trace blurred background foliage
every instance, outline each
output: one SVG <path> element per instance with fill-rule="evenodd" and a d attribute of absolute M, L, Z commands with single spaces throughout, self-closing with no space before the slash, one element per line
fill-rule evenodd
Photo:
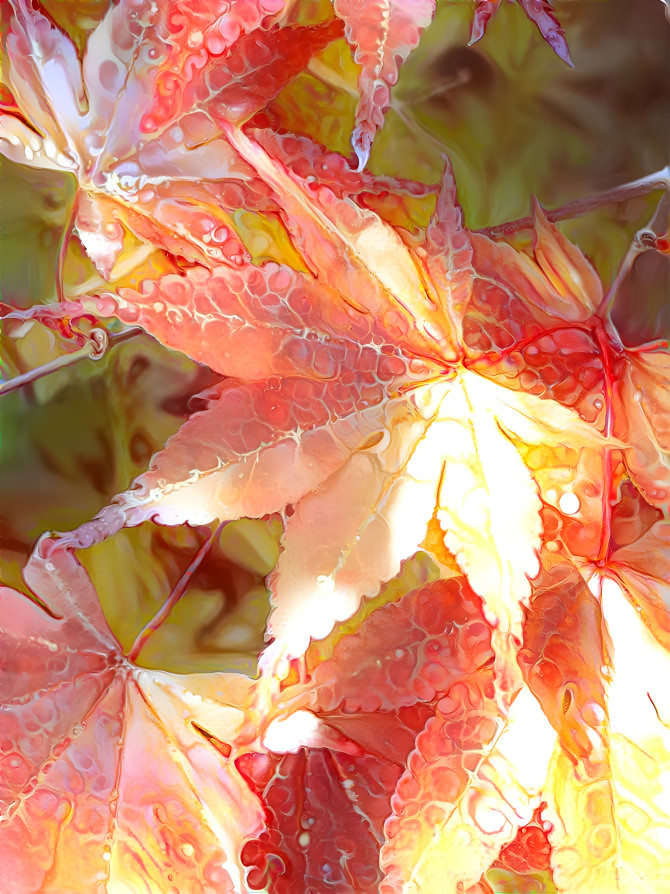
<path fill-rule="evenodd" d="M 371 171 L 437 182 L 445 152 L 452 156 L 467 223 L 473 230 L 528 215 L 533 194 L 547 209 L 646 175 L 667 165 L 670 143 L 670 35 L 660 0 L 558 0 L 555 11 L 566 31 L 575 67 L 569 70 L 550 50 L 516 4 L 504 2 L 481 43 L 467 47 L 473 0 L 441 0 L 435 22 L 403 68 L 386 124 L 372 148 Z M 140 334 L 112 350 L 99 363 L 87 359 L 0 398 L 0 559 L 3 582 L 21 587 L 20 570 L 37 537 L 44 531 L 69 529 L 89 518 L 147 466 L 150 458 L 187 417 L 191 398 L 214 381 L 213 373 Z M 268 609 L 264 578 L 277 560 L 281 520 L 241 521 L 224 529 L 171 618 L 141 652 L 140 663 L 179 672 L 224 669 L 253 672 Z M 0 279 L 2 301 L 22 307 L 54 300 L 58 257 L 75 192 L 73 179 L 1 160 Z M 165 528 L 147 524 L 122 533 L 81 556 L 97 585 L 107 617 L 125 648 L 160 606 L 208 534 L 209 529 Z M 343 40 L 333 43 L 268 107 L 265 122 L 306 134 L 347 155 L 356 99 L 356 67 Z M 668 258 L 649 253 L 638 260 L 618 296 L 614 315 L 626 341 L 670 336 Z M 653 195 L 606 207 L 560 226 L 593 260 L 607 284 L 637 229 L 649 222 L 660 196 Z M 6 380 L 73 348 L 38 325 L 4 325 L 0 353 L 0 376 Z M 107 9 L 107 0 L 43 0 L 44 5 L 82 51 L 87 37 Z M 64 267 L 71 295 L 103 283 L 73 237 Z M 130 247 L 129 282 L 171 265 L 136 240 Z M 321 17 L 328 3 L 296 3 L 291 14 L 297 20 Z M 254 217 L 241 213 L 237 224 L 253 237 Z"/>

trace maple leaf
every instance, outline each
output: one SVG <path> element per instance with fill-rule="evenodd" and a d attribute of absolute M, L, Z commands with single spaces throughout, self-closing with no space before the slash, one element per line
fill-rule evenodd
<path fill-rule="evenodd" d="M 384 114 L 390 105 L 390 90 L 397 81 L 399 67 L 418 44 L 421 32 L 431 23 L 435 10 L 435 0 L 376 0 L 362 4 L 356 0 L 333 0 L 334 11 L 345 22 L 345 35 L 354 52 L 354 58 L 361 68 L 358 85 L 361 94 L 356 111 L 356 123 L 352 138 L 352 144 L 359 161 L 359 170 L 365 168 L 374 136 L 384 123 Z"/>
<path fill-rule="evenodd" d="M 170 524 L 262 515 L 287 508 L 282 552 L 272 582 L 274 610 L 269 621 L 270 655 L 301 655 L 311 636 L 325 636 L 334 622 L 350 617 L 363 595 L 371 595 L 417 550 L 434 515 L 445 530 L 445 539 L 497 623 L 497 645 L 505 653 L 508 634 L 521 639 L 521 606 L 531 593 L 528 578 L 537 572 L 541 506 L 534 483 L 510 437 L 539 446 L 550 432 L 579 448 L 598 440 L 598 434 L 573 411 L 542 398 L 510 391 L 459 365 L 466 351 L 457 324 L 482 311 L 466 290 L 471 279 L 485 276 L 474 271 L 449 169 L 423 245 L 409 247 L 382 218 L 323 187 L 310 188 L 241 132 L 228 129 L 229 141 L 275 192 L 287 226 L 312 271 L 306 275 L 273 264 L 209 271 L 195 268 L 183 277 L 168 275 L 139 294 L 122 293 L 113 312 L 154 329 L 162 339 L 245 381 L 224 381 L 210 393 L 208 408 L 194 415 L 153 461 L 152 469 L 95 520 L 67 537 L 69 543 L 85 546 L 127 525 L 151 518 Z M 532 270 L 542 320 L 571 305 L 568 297 L 528 262 L 502 250 L 513 278 L 518 268 Z M 560 273 L 575 253 L 548 226 L 537 250 Z M 239 353 L 248 337 L 255 359 Z M 180 325 L 159 327 L 164 319 Z M 589 314 L 578 304 L 577 316 Z M 459 285 L 450 291 L 451 275 Z"/>
<path fill-rule="evenodd" d="M 316 886 L 326 891 L 348 889 L 364 892 L 379 890 L 378 855 L 383 842 L 382 826 L 391 811 L 391 799 L 415 739 L 458 681 L 492 660 L 490 632 L 484 620 L 480 601 L 459 573 L 412 589 L 412 576 L 405 569 L 400 594 L 391 587 L 350 623 L 351 632 L 334 631 L 326 642 L 314 642 L 307 651 L 303 679 L 284 684 L 274 708 L 278 715 L 266 731 L 263 742 L 271 751 L 292 740 L 289 729 L 311 731 L 311 744 L 288 755 L 250 753 L 238 759 L 238 766 L 266 804 L 268 826 L 260 837 L 246 844 L 241 855 L 252 869 L 248 878 L 252 887 L 268 886 L 272 893 Z M 339 746 L 331 742 L 336 734 L 342 738 Z M 327 823 L 322 809 L 328 803 Z M 380 598 L 395 600 L 380 604 Z"/>
<path fill-rule="evenodd" d="M 119 231 L 121 222 L 142 238 L 171 251 L 199 261 L 230 261 L 247 256 L 232 224 L 230 212 L 243 205 L 263 204 L 252 174 L 221 137 L 218 117 L 241 123 L 260 109 L 305 66 L 311 57 L 341 33 L 341 23 L 333 22 L 309 27 L 273 25 L 284 8 L 283 0 L 244 0 L 231 7 L 227 2 L 203 5 L 166 0 L 136 4 L 126 0 L 113 5 L 89 37 L 82 63 L 71 40 L 28 0 L 13 0 L 7 40 L 8 79 L 23 111 L 18 118 L 10 106 L 4 105 L 0 134 L 3 154 L 23 163 L 72 172 L 77 176 L 82 192 L 74 226 L 102 275 L 107 279 L 120 250 Z M 185 197 L 178 181 L 190 182 Z"/>
<path fill-rule="evenodd" d="M 474 283 L 463 319 L 463 337 L 469 367 L 498 382 L 570 407 L 607 438 L 607 442 L 586 444 L 575 454 L 575 444 L 553 439 L 533 457 L 521 447 L 547 508 L 546 531 L 555 531 L 574 554 L 597 560 L 604 558 L 608 548 L 612 508 L 626 476 L 652 506 L 665 507 L 669 494 L 666 389 L 670 359 L 664 343 L 653 342 L 632 348 L 624 346 L 611 320 L 600 280 L 586 257 L 555 228 L 536 204 L 532 234 L 532 255 L 477 233 L 472 235 Z"/>
<path fill-rule="evenodd" d="M 385 894 L 413 889 L 430 892 L 467 890 L 479 880 L 503 847 L 514 838 L 518 829 L 531 821 L 546 771 L 544 753 L 550 753 L 553 736 L 542 726 L 547 722 L 527 692 L 518 694 L 508 712 L 501 714 L 491 669 L 461 678 L 438 705 L 436 714 L 419 736 L 392 801 L 394 812 L 385 825 L 386 842 L 380 856 L 386 875 L 379 889 Z M 537 737 L 535 758 L 530 761 L 524 743 L 530 727 Z"/>
<path fill-rule="evenodd" d="M 664 694 L 627 686 L 627 670 L 649 652 L 661 681 L 667 676 L 667 657 L 627 615 L 619 584 L 663 645 L 666 637 L 667 532 L 656 507 L 667 509 L 666 345 L 624 349 L 610 321 L 600 281 L 586 260 L 536 208 L 531 248 L 523 251 L 466 230 L 448 165 L 432 219 L 424 231 L 406 232 L 406 209 L 421 193 L 413 185 L 350 171 L 340 158 L 302 139 L 237 128 L 273 93 L 241 90 L 230 65 L 233 52 L 254 73 L 256 36 L 270 53 L 270 82 L 289 28 L 270 25 L 279 6 L 242 1 L 234 7 L 213 4 L 214 24 L 196 2 L 173 3 L 160 23 L 173 35 L 139 125 L 162 132 L 210 124 L 189 118 L 194 105 L 211 103 L 217 145 L 239 182 L 189 183 L 195 171 L 178 158 L 180 182 L 154 183 L 156 201 L 122 218 L 136 233 L 203 265 L 59 308 L 62 315 L 109 314 L 137 323 L 228 377 L 202 396 L 200 408 L 155 459 L 152 468 L 95 519 L 45 549 L 54 568 L 70 562 L 68 583 L 49 602 L 63 617 L 53 618 L 12 591 L 3 591 L 12 611 L 17 598 L 33 616 L 84 646 L 72 663 L 103 649 L 102 670 L 115 678 L 101 705 L 123 686 L 136 718 L 159 718 L 151 752 L 164 756 L 167 727 L 187 755 L 166 758 L 195 781 L 206 812 L 205 834 L 222 853 L 213 888 L 412 890 L 489 892 L 506 853 L 542 822 L 541 851 L 558 891 L 663 891 L 663 853 L 668 833 Z M 255 701 L 229 677 L 183 678 L 138 670 L 86 603 L 88 639 L 78 628 L 78 571 L 64 545 L 86 546 L 148 518 L 172 524 L 277 512 L 284 518 L 283 551 L 271 578 L 273 608 Z M 92 192 L 80 195 L 77 227 L 104 275 L 113 276 L 124 228 L 109 225 L 116 199 Z M 242 245 L 229 228 L 229 209 L 239 204 L 280 216 L 294 244 L 271 256 L 285 263 L 248 263 L 264 253 Z M 397 579 L 369 601 L 420 547 L 430 549 L 442 577 L 391 604 Z M 545 3 L 521 5 L 562 51 L 565 46 Z M 370 120 L 376 121 L 401 58 L 395 58 L 392 79 L 376 70 Z M 3 122 L 27 139 L 31 121 L 8 98 Z M 347 3 L 349 39 L 365 50 L 369 34 L 355 36 L 356 19 Z M 146 154 L 141 162 L 155 179 L 166 161 Z M 167 867 L 152 863 L 152 883 L 172 882 Z M 81 800 L 55 848 L 65 845 L 82 809 Z M 213 811 L 234 804 L 222 835 Z M 610 684 L 612 654 L 623 656 L 623 673 Z M 131 723 L 121 739 L 125 748 L 141 737 Z M 46 17 L 31 24 L 58 40 Z M 197 861 L 177 881 L 188 890 Z M 77 69 L 66 49 L 61 60 L 70 75 Z M 249 822 L 239 829 L 240 804 L 248 806 Z M 247 715 L 238 758 L 241 704 Z M 596 592 L 603 576 L 604 619 Z M 48 693 L 72 692 L 69 679 Z M 316 46 L 329 28 L 310 32 Z M 626 653 L 629 628 L 638 647 Z M 388 45 L 373 39 L 382 61 Z"/>
<path fill-rule="evenodd" d="M 3 856 L 0 878 L 6 892 L 89 891 L 114 886 L 163 886 L 167 878 L 181 890 L 242 891 L 244 872 L 237 856 L 243 837 L 259 830 L 262 819 L 258 803 L 228 757 L 230 747 L 213 748 L 207 737 L 215 734 L 222 743 L 232 741 L 243 723 L 249 679 L 237 674 L 176 675 L 140 668 L 125 656 L 102 615 L 94 588 L 84 569 L 68 550 L 55 550 L 46 561 L 38 548 L 25 569 L 25 580 L 42 602 L 6 587 L 0 588 L 2 615 L 0 740 L 2 744 L 1 837 Z"/>
<path fill-rule="evenodd" d="M 552 3 L 548 0 L 517 0 L 529 20 L 535 24 L 543 37 L 559 58 L 572 67 L 569 49 L 564 32 L 553 11 Z M 471 43 L 478 41 L 484 35 L 488 23 L 498 10 L 502 0 L 475 0 L 476 6 L 471 33 Z"/>

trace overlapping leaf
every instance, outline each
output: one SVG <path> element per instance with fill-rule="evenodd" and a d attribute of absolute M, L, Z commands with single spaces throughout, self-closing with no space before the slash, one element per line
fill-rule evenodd
<path fill-rule="evenodd" d="M 263 740 L 267 748 L 282 748 L 301 732 L 311 737 L 310 747 L 296 748 L 296 754 L 268 756 L 250 753 L 237 763 L 266 804 L 268 826 L 258 839 L 246 845 L 242 857 L 252 868 L 248 879 L 254 888 L 268 885 L 272 893 L 300 889 L 376 891 L 379 885 L 378 854 L 383 841 L 382 826 L 391 811 L 391 797 L 416 736 L 461 677 L 487 664 L 492 657 L 490 637 L 479 600 L 459 574 L 426 584 L 366 614 L 352 633 L 333 637 L 332 652 L 326 658 L 327 644 L 314 643 L 306 657 L 306 668 L 314 667 L 303 680 L 284 686 L 274 710 L 290 712 L 272 723 Z M 325 824 L 324 806 L 328 804 L 328 820 Z"/>
<path fill-rule="evenodd" d="M 623 675 L 607 690 L 612 655 L 598 602 L 585 583 L 594 569 L 618 581 L 663 645 L 667 636 L 667 533 L 655 507 L 667 508 L 667 354 L 652 345 L 626 351 L 603 311 L 602 286 L 588 262 L 536 208 L 532 247 L 524 251 L 466 230 L 448 165 L 430 224 L 420 233 L 406 230 L 411 202 L 425 203 L 432 190 L 351 170 L 342 158 L 300 137 L 239 128 L 342 27 L 338 23 L 301 28 L 280 22 L 282 3 L 158 3 L 115 6 L 91 39 L 82 74 L 74 50 L 33 6 L 14 0 L 13 63 L 22 115 L 8 101 L 2 119 L 13 147 L 88 178 L 78 208 L 78 232 L 105 277 L 111 277 L 125 235 L 110 203 L 137 195 L 122 219 L 135 233 L 198 265 L 60 309 L 60 315 L 115 314 L 225 375 L 140 479 L 95 519 L 63 538 L 68 545 L 86 546 L 149 518 L 171 524 L 283 512 L 283 550 L 270 579 L 273 606 L 256 702 L 248 703 L 241 758 L 226 758 L 226 743 L 238 735 L 246 685 L 235 688 L 230 678 L 176 678 L 134 668 L 106 629 L 88 583 L 61 541 L 28 567 L 66 581 L 48 602 L 60 620 L 7 589 L 3 598 L 32 631 L 25 638 L 57 682 L 36 695 L 41 705 L 98 683 L 109 687 L 86 693 L 85 726 L 53 763 L 39 754 L 25 779 L 12 751 L 7 778 L 26 795 L 7 826 L 11 877 L 30 872 L 31 891 L 60 884 L 58 858 L 94 811 L 116 811 L 88 852 L 102 855 L 89 878 L 133 874 L 125 856 L 152 853 L 158 830 L 185 822 L 190 838 L 167 846 L 180 888 L 397 891 L 491 890 L 485 871 L 538 824 L 544 867 L 559 891 L 663 891 L 662 858 L 667 822 L 665 705 L 655 690 L 635 694 L 647 711 L 638 729 Z M 431 12 L 430 4 L 373 4 L 365 11 L 335 2 L 362 69 L 362 93 L 354 144 L 363 163 L 398 70 Z M 103 796 L 75 792 L 61 832 L 28 867 L 19 840 L 34 833 L 24 816 L 66 796 L 75 761 L 87 761 L 92 718 L 108 726 L 101 744 L 89 746 Z M 174 814 L 154 815 L 143 842 L 143 796 L 122 756 L 128 748 L 135 762 L 161 754 L 160 781 L 193 788 L 169 801 Z M 233 231 L 229 210 L 240 206 L 279 217 L 293 243 L 267 253 L 242 244 Z M 432 550 L 443 577 L 390 604 L 369 601 L 422 545 Z M 568 51 L 547 3 L 521 4 L 560 55 Z M 217 851 L 217 864 L 196 882 L 202 838 Z M 126 112 L 131 126 L 102 141 L 101 121 Z M 605 611 L 625 673 L 625 636 Z M 64 671 L 41 659 L 53 647 L 70 662 Z M 161 885 L 167 872 L 159 861 L 141 880 Z M 479 3 L 475 33 L 498 7 Z M 27 646 L 14 651 L 11 628 L 9 658 L 23 670 Z M 652 783 L 645 789 L 631 767 L 644 767 Z M 87 110 L 77 95 L 95 83 Z M 545 785 L 549 748 L 560 739 Z M 67 716 L 52 737 L 65 743 Z M 659 674 L 666 675 L 664 652 L 656 652 Z M 37 133 L 42 127 L 53 136 L 55 150 Z M 191 818 L 205 816 L 201 838 Z M 249 256 L 282 259 L 253 265 Z M 166 734 L 177 744 L 165 759 Z"/>
<path fill-rule="evenodd" d="M 607 718 L 603 712 L 593 717 L 600 729 L 587 760 L 573 762 L 565 752 L 555 755 L 545 793 L 551 806 L 546 816 L 554 827 L 550 835 L 554 873 L 558 890 L 567 894 L 578 891 L 600 894 L 607 892 L 664 892 L 668 890 L 665 856 L 668 831 L 668 767 L 667 696 L 662 682 L 667 674 L 668 653 L 655 642 L 625 598 L 619 586 L 610 580 L 603 586 L 603 612 L 613 644 L 614 674 L 608 689 Z M 643 660 L 647 671 L 643 680 L 638 670 Z"/>
<path fill-rule="evenodd" d="M 249 680 L 233 674 L 179 676 L 139 668 L 127 660 L 105 622 L 89 577 L 70 552 L 57 549 L 46 561 L 37 551 L 25 569 L 26 580 L 46 607 L 7 587 L 0 590 L 2 609 L 2 693 L 0 709 L 0 747 L 2 771 L 0 840 L 3 854 L 0 878 L 6 892 L 77 891 L 86 892 L 112 885 L 162 887 L 168 875 L 181 890 L 243 890 L 243 871 L 238 855 L 243 837 L 259 830 L 262 820 L 257 801 L 223 751 L 213 749 L 203 731 L 231 742 L 242 725 Z"/>
<path fill-rule="evenodd" d="M 536 574 L 540 532 L 540 503 L 533 480 L 510 436 L 520 445 L 541 445 L 549 431 L 578 450 L 598 440 L 598 433 L 571 411 L 547 399 L 514 392 L 484 380 L 489 354 L 463 343 L 459 325 L 504 326 L 498 307 L 476 303 L 477 285 L 493 282 L 482 256 L 494 258 L 506 296 L 522 305 L 530 330 L 560 314 L 590 320 L 594 273 L 575 251 L 543 218 L 539 221 L 535 260 L 480 238 L 474 255 L 457 206 L 452 176 L 447 169 L 438 205 L 422 244 L 408 246 L 393 228 L 373 212 L 323 186 L 313 189 L 240 131 L 226 127 L 228 140 L 274 192 L 289 231 L 313 273 L 305 275 L 274 265 L 189 270 L 184 277 L 168 275 L 137 293 L 122 291 L 115 310 L 126 320 L 142 322 L 170 343 L 245 381 L 221 383 L 209 396 L 209 406 L 191 419 L 154 460 L 151 470 L 97 519 L 69 537 L 70 542 L 84 545 L 151 516 L 168 523 L 261 515 L 288 507 L 282 553 L 273 581 L 272 651 L 301 655 L 311 636 L 324 636 L 335 622 L 351 616 L 363 595 L 372 595 L 416 551 L 434 514 L 446 533 L 446 543 L 486 602 L 490 619 L 499 623 L 500 649 L 508 633 L 520 638 L 521 609 L 530 592 L 527 578 Z M 458 367 L 459 355 L 480 374 Z M 332 533 L 321 538 L 320 523 Z"/>
<path fill-rule="evenodd" d="M 495 697 L 492 667 L 462 678 L 438 704 L 436 713 L 419 736 L 392 801 L 394 812 L 384 828 L 387 840 L 380 857 L 386 874 L 379 891 L 391 893 L 404 891 L 455 892 L 474 886 L 498 855 L 501 847 L 511 841 L 519 828 L 531 820 L 544 776 L 553 736 L 543 727 L 544 719 L 528 694 L 517 695 L 507 715 Z M 528 724 L 532 725 L 536 739 L 532 759 L 524 747 Z"/>
<path fill-rule="evenodd" d="M 254 114 L 306 65 L 310 58 L 341 32 L 338 22 L 310 27 L 272 25 L 284 4 L 280 2 L 207 5 L 207 10 L 173 0 L 114 4 L 90 37 L 81 64 L 71 41 L 31 2 L 15 0 L 7 39 L 8 77 L 26 120 L 9 113 L 2 116 L 2 152 L 20 162 L 73 171 L 85 192 L 75 224 L 103 275 L 108 275 L 117 253 L 115 240 L 120 220 L 141 237 L 173 252 L 198 260 L 219 262 L 246 256 L 230 220 L 230 210 L 262 202 L 253 175 L 222 138 L 217 121 L 221 114 L 238 123 Z M 185 197 L 178 181 L 191 181 Z M 116 200 L 109 206 L 105 195 Z"/>

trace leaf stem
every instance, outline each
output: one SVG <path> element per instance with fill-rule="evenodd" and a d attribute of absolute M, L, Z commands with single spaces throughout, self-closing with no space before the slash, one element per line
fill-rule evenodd
<path fill-rule="evenodd" d="M 126 656 L 129 661 L 135 662 L 139 654 L 149 639 L 167 619 L 174 608 L 184 594 L 194 574 L 209 551 L 214 541 L 229 522 L 228 520 L 220 523 L 207 540 L 203 543 L 193 559 L 174 587 L 161 607 L 151 620 L 143 627 Z"/>

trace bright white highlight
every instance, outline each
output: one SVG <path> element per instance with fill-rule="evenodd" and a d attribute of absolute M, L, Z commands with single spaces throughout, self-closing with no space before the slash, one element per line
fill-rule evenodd
<path fill-rule="evenodd" d="M 335 581 L 332 575 L 319 575 L 316 579 L 317 586 L 319 595 L 331 595 L 335 590 Z"/>
<path fill-rule="evenodd" d="M 572 492 L 565 492 L 560 498 L 558 504 L 561 512 L 566 515 L 574 515 L 579 512 L 581 505 L 578 496 Z"/>
<path fill-rule="evenodd" d="M 557 740 L 557 735 L 537 701 L 528 688 L 524 687 L 515 700 L 510 709 L 508 726 L 500 738 L 499 749 L 514 767 L 518 768 L 519 774 L 518 781 L 529 794 L 538 794 L 545 783 L 549 762 Z"/>
<path fill-rule="evenodd" d="M 320 739 L 320 722 L 316 716 L 307 710 L 299 710 L 285 718 L 278 718 L 270 723 L 263 737 L 263 743 L 266 748 L 277 753 L 295 753 L 302 747 L 317 744 Z"/>
<path fill-rule="evenodd" d="M 602 582 L 602 609 L 614 644 L 614 676 L 608 692 L 608 708 L 611 730 L 629 736 L 633 733 L 636 742 L 642 742 L 647 737 L 657 736 L 664 728 L 659 725 L 656 709 L 664 722 L 670 723 L 670 690 L 666 684 L 670 676 L 670 657 L 654 638 L 641 621 L 635 609 L 629 602 L 619 584 L 612 579 L 604 578 Z M 670 748 L 670 734 L 667 743 Z"/>

